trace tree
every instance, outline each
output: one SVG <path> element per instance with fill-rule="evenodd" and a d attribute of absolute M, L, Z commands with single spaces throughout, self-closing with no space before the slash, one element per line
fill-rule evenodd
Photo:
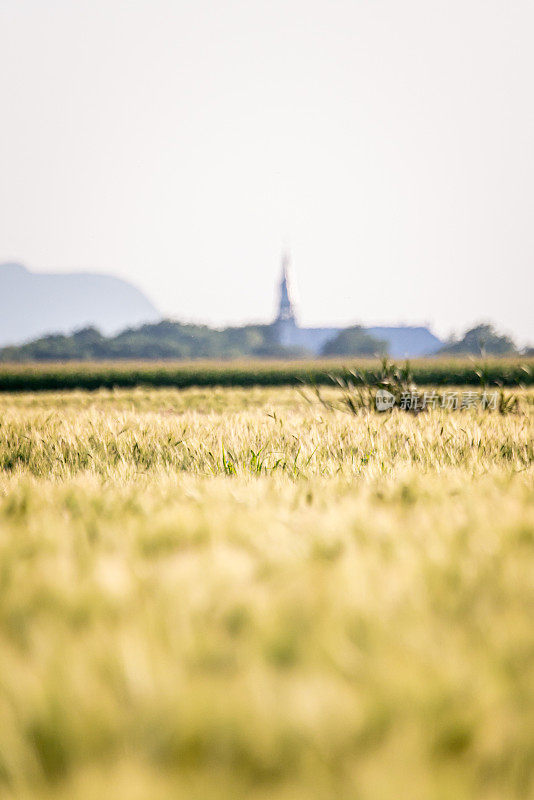
<path fill-rule="evenodd" d="M 184 324 L 166 319 L 157 323 L 126 329 L 115 336 L 105 337 L 95 328 L 86 328 L 69 335 L 50 335 L 18 347 L 12 346 L 0 350 L 0 361 L 52 361 L 114 359 L 224 359 L 248 357 L 295 358 L 310 355 L 302 348 L 289 348 L 279 345 L 274 338 L 272 325 L 254 325 L 217 329 L 202 325 Z"/>
<path fill-rule="evenodd" d="M 385 341 L 375 338 L 359 325 L 357 325 L 341 330 L 335 337 L 324 345 L 322 351 L 322 355 L 327 356 L 368 356 L 383 355 L 387 354 L 387 344 Z"/>
<path fill-rule="evenodd" d="M 438 353 L 438 355 L 486 355 L 491 355 L 500 356 L 516 354 L 517 350 L 516 345 L 510 337 L 498 333 L 493 325 L 488 323 L 482 323 L 466 331 L 463 337 L 459 340 L 451 339 Z"/>

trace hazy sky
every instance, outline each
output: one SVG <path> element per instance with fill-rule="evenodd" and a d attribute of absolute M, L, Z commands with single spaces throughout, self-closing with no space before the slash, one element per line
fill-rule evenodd
<path fill-rule="evenodd" d="M 303 323 L 431 322 L 440 335 L 489 318 L 524 342 L 534 339 L 534 1 L 528 0 L 117 0 L 0 0 L 0 260 L 20 260 L 36 271 L 91 270 L 119 274 L 140 286 L 167 316 L 218 323 L 271 319 L 281 248 L 291 247 Z"/>

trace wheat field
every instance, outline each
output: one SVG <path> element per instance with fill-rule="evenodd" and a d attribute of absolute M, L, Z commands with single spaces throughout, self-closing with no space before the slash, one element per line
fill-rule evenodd
<path fill-rule="evenodd" d="M 516 414 L 476 410 L 347 414 L 306 400 L 294 388 L 252 389 L 146 389 L 0 396 L 0 797 L 10 800 L 175 800 L 474 800 L 534 799 L 534 394 L 525 395 Z"/>

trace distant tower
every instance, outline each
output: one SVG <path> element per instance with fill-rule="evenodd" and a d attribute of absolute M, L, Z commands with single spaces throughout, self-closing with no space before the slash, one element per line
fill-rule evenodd
<path fill-rule="evenodd" d="M 284 253 L 282 257 L 282 268 L 279 293 L 279 305 L 277 319 L 276 321 L 293 321 L 296 325 L 296 317 L 290 291 L 289 274 L 289 265 L 290 261 L 288 253 Z"/>
<path fill-rule="evenodd" d="M 292 346 L 297 343 L 298 333 L 297 335 L 298 328 L 296 320 L 296 315 L 291 296 L 289 276 L 289 265 L 290 261 L 288 253 L 286 251 L 282 257 L 282 267 L 281 278 L 279 288 L 279 300 L 278 313 L 274 325 L 278 343 L 287 346 Z"/>

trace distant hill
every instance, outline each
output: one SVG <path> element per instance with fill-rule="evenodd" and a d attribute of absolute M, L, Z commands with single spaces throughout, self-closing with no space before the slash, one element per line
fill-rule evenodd
<path fill-rule="evenodd" d="M 50 333 L 65 333 L 88 326 L 95 326 L 105 333 L 110 334 L 125 328 L 160 319 L 161 315 L 141 291 L 126 281 L 111 276 L 88 273 L 32 273 L 20 263 L 0 263 L 0 346 L 25 342 Z"/>
<path fill-rule="evenodd" d="M 368 327 L 352 337 L 341 328 L 302 328 L 293 320 L 290 335 L 282 341 L 276 322 L 271 326 L 246 326 L 220 331 L 203 326 L 190 326 L 167 322 L 161 326 L 147 325 L 161 321 L 161 315 L 141 291 L 126 281 L 112 276 L 88 273 L 33 273 L 20 263 L 0 263 L 0 348 L 9 345 L 9 357 L 15 359 L 92 358 L 157 358 L 266 356 L 281 357 L 330 354 L 340 336 L 344 339 L 339 344 L 345 354 L 364 355 L 373 352 L 387 352 L 394 357 L 413 357 L 435 354 L 444 344 L 425 327 Z M 25 348 L 10 347 L 28 343 Z M 0 357 L 5 360 L 8 354 L 3 352 Z"/>

